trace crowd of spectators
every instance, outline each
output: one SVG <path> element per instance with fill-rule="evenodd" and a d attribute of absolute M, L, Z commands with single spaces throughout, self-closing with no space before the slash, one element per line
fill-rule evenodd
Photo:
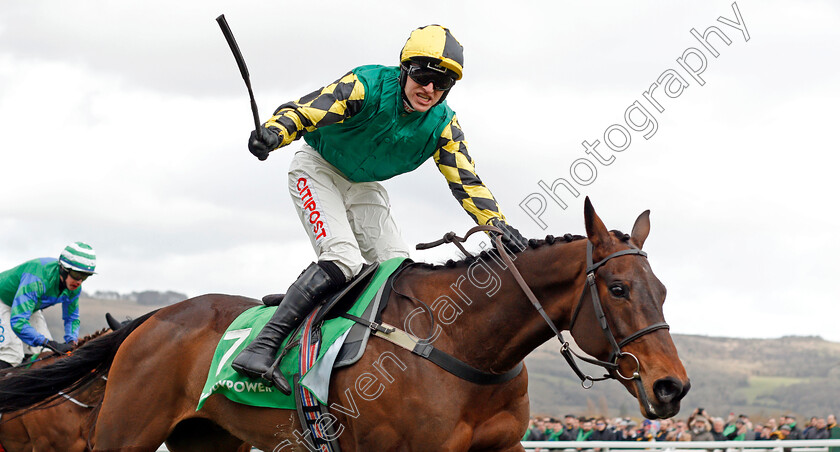
<path fill-rule="evenodd" d="M 710 416 L 704 408 L 697 408 L 686 418 L 675 418 L 660 420 L 645 420 L 639 423 L 627 418 L 581 417 L 570 414 L 561 419 L 550 417 L 535 417 L 530 420 L 528 429 L 522 440 L 527 441 L 738 441 L 796 439 L 840 439 L 840 428 L 833 413 L 825 417 L 812 416 L 804 425 L 800 424 L 794 416 L 788 414 L 758 422 L 754 422 L 744 414 L 737 416 L 730 412 L 727 418 Z"/>

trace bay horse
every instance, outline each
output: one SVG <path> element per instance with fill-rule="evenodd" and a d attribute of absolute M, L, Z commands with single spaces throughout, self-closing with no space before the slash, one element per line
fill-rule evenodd
<path fill-rule="evenodd" d="M 0 444 L 6 452 L 56 451 L 71 452 L 83 452 L 89 450 L 88 442 L 95 420 L 95 412 L 104 395 L 106 379 L 101 377 L 92 380 L 85 386 L 64 395 L 41 407 L 32 407 L 3 414 L 0 424 Z M 46 366 L 66 356 L 49 351 L 41 353 L 35 361 L 30 364 L 34 368 Z M 82 346 L 87 342 L 112 331 L 106 328 L 79 339 L 77 347 Z M 4 370 L 0 375 L 11 374 L 18 372 L 27 367 L 25 363 L 17 367 Z"/>
<path fill-rule="evenodd" d="M 650 419 L 675 416 L 690 384 L 663 318 L 664 285 L 657 279 L 641 249 L 650 231 L 648 211 L 638 217 L 630 235 L 606 229 L 587 198 L 583 209 L 587 237 L 566 236 L 566 240 L 529 241 L 529 248 L 515 254 L 513 263 L 528 287 L 519 286 L 511 266 L 501 262 L 497 251 L 443 266 L 416 264 L 404 270 L 396 281 L 382 321 L 433 338 L 435 347 L 482 371 L 501 375 L 520 366 L 527 354 L 563 330 L 569 330 L 580 348 L 598 362 L 638 400 L 641 413 Z M 154 451 L 164 440 L 172 451 L 230 451 L 244 440 L 265 451 L 310 450 L 303 443 L 305 434 L 294 411 L 245 406 L 212 394 L 199 412 L 195 410 L 218 342 L 234 318 L 257 302 L 238 296 L 210 294 L 183 301 L 138 318 L 97 345 L 92 342 L 61 364 L 33 371 L 31 375 L 56 377 L 56 385 L 77 384 L 107 370 L 110 374 L 93 441 L 95 451 Z M 525 368 L 503 383 L 479 384 L 468 382 L 390 342 L 371 338 L 367 350 L 358 363 L 335 371 L 330 382 L 329 415 L 321 416 L 331 424 L 343 452 L 376 451 L 524 451 L 520 443 L 529 420 L 528 377 Z M 13 404 L 0 380 L 0 412 Z M 431 306 L 425 315 L 417 315 L 420 304 Z"/>

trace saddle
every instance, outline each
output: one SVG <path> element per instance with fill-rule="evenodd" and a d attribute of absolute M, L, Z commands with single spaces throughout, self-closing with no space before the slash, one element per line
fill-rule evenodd
<path fill-rule="evenodd" d="M 359 274 L 355 277 L 342 289 L 322 302 L 319 308 L 319 317 L 315 320 L 323 320 L 325 315 L 337 306 L 341 305 L 346 311 L 355 301 L 355 300 L 362 292 L 366 288 L 379 265 L 378 262 L 371 265 L 365 264 Z M 286 294 L 269 294 L 262 297 L 263 304 L 267 306 L 279 306 L 284 298 Z M 349 297 L 350 301 L 346 301 Z"/>
<path fill-rule="evenodd" d="M 404 262 L 405 258 L 395 258 L 375 266 L 365 267 L 363 272 L 336 294 L 328 298 L 307 316 L 296 331 L 292 332 L 280 352 L 284 375 L 292 379 L 296 373 L 306 376 L 313 367 L 318 366 L 311 375 L 312 386 L 320 390 L 328 383 L 329 369 L 333 368 L 342 345 L 348 344 L 339 362 L 340 366 L 350 365 L 361 357 L 369 335 L 392 331 L 366 319 L 374 319 L 383 309 L 382 294 L 386 292 L 383 288 L 392 286 L 388 279 L 393 276 Z M 247 405 L 271 408 L 295 409 L 295 399 L 266 387 L 263 383 L 244 378 L 228 365 L 228 361 L 254 338 L 274 313 L 274 309 L 263 306 L 255 306 L 244 311 L 233 320 L 219 340 L 197 408 L 201 408 L 210 395 L 220 394 L 232 401 Z M 275 302 L 282 299 L 279 295 L 266 298 Z M 365 311 L 372 304 L 376 307 Z M 327 397 L 325 391 L 322 400 Z"/>
<path fill-rule="evenodd" d="M 340 351 L 333 367 L 338 368 L 348 366 L 358 361 L 363 354 L 372 330 L 380 318 L 382 312 L 386 306 L 391 290 L 390 278 L 383 285 L 377 295 L 360 317 L 350 316 L 347 312 L 368 287 L 380 264 L 378 263 L 364 265 L 361 272 L 341 290 L 326 299 L 318 308 L 312 324 L 317 325 L 326 320 L 332 319 L 340 316 L 348 318 L 356 322 L 351 328 Z M 285 294 L 268 294 L 261 299 L 266 306 L 278 306 L 282 301 Z"/>

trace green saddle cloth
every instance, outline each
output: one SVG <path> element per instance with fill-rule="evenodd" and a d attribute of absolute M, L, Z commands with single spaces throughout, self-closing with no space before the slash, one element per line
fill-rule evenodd
<path fill-rule="evenodd" d="M 296 409 L 294 394 L 286 395 L 261 380 L 248 378 L 236 372 L 230 365 L 239 352 L 253 340 L 270 319 L 278 307 L 256 306 L 245 311 L 233 321 L 222 336 L 213 357 L 206 382 L 202 391 L 196 410 L 200 409 L 211 394 L 221 394 L 232 401 L 252 406 L 286 409 Z M 355 303 L 348 313 L 359 316 L 364 312 L 380 288 L 405 259 L 395 258 L 381 263 L 370 283 Z M 353 326 L 354 321 L 341 317 L 323 321 L 321 329 L 321 344 L 316 363 L 321 360 L 329 348 Z M 300 371 L 300 347 L 297 345 L 282 358 L 280 367 L 289 384 L 292 385 L 292 377 Z M 280 350 L 284 349 L 290 337 L 283 342 Z M 295 337 L 296 341 L 301 334 L 300 330 Z"/>

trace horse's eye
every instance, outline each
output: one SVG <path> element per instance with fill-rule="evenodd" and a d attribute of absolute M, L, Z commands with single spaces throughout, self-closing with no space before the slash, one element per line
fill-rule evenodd
<path fill-rule="evenodd" d="M 625 298 L 627 295 L 627 287 L 622 284 L 613 284 L 609 289 L 611 293 L 614 297 L 621 298 Z"/>

